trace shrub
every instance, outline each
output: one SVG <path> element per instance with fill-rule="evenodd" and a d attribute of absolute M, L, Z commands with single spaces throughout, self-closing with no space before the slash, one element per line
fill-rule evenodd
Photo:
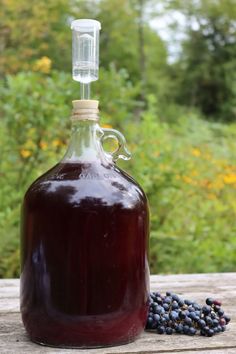
<path fill-rule="evenodd" d="M 236 191 L 236 124 L 226 125 L 207 122 L 201 119 L 197 113 L 180 107 L 176 111 L 176 120 L 173 119 L 175 107 L 168 107 L 169 120 L 165 120 L 165 112 L 160 112 L 156 99 L 152 96 L 148 96 L 147 110 L 141 111 L 141 105 L 136 100 L 140 88 L 131 84 L 125 71 L 117 71 L 112 66 L 109 71 L 102 70 L 100 80 L 93 89 L 96 97 L 101 97 L 102 123 L 111 124 L 122 131 L 127 139 L 133 158 L 130 162 L 123 162 L 119 165 L 126 169 L 142 186 L 149 198 L 151 217 L 150 259 L 151 271 L 162 273 L 227 271 L 236 271 L 236 241 L 235 237 Z M 5 85 L 0 88 L 0 94 L 3 100 L 0 124 L 0 138 L 2 142 L 0 165 L 0 180 L 1 200 L 0 223 L 1 234 L 0 239 L 0 277 L 11 277 L 19 275 L 19 230 L 20 204 L 27 186 L 37 177 L 53 165 L 63 156 L 69 135 L 71 100 L 78 97 L 79 85 L 72 82 L 70 75 L 53 71 L 50 76 L 38 73 L 24 72 L 8 77 Z"/>

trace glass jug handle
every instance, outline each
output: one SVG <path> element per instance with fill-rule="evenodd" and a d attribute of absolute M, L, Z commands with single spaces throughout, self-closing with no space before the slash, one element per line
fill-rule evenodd
<path fill-rule="evenodd" d="M 118 131 L 114 129 L 104 128 L 102 128 L 103 134 L 101 137 L 101 143 L 103 144 L 106 140 L 110 139 L 114 139 L 118 145 L 115 151 L 111 152 L 105 152 L 108 157 L 112 158 L 113 162 L 116 162 L 119 158 L 124 160 L 128 160 L 131 158 L 131 154 L 128 149 L 126 143 L 125 137 Z"/>

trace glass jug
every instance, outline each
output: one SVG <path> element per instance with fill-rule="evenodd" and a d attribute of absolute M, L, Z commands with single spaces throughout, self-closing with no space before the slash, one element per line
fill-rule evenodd
<path fill-rule="evenodd" d="M 147 256 L 149 227 L 147 198 L 139 185 L 126 173 L 116 166 L 115 161 L 120 157 L 126 160 L 130 157 L 125 145 L 125 140 L 122 134 L 112 129 L 102 129 L 98 123 L 98 101 L 92 100 L 73 101 L 72 136 L 68 149 L 62 161 L 40 177 L 31 185 L 25 195 L 22 209 L 21 256 L 21 310 L 23 322 L 31 340 L 41 344 L 62 347 L 93 347 L 117 345 L 133 341 L 144 329 L 148 309 L 149 273 Z M 113 153 L 104 152 L 102 144 L 108 138 L 116 139 L 119 148 Z"/>

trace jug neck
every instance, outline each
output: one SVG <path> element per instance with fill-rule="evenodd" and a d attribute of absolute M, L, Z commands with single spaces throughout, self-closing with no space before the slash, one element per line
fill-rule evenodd
<path fill-rule="evenodd" d="M 71 120 L 72 120 L 72 137 L 67 151 L 62 161 L 63 162 L 97 162 L 107 166 L 115 163 L 120 158 L 124 160 L 129 160 L 131 156 L 126 146 L 126 142 L 124 136 L 118 131 L 114 129 L 101 128 L 98 123 L 99 118 L 98 113 L 98 101 L 94 100 L 78 100 L 73 102 L 73 108 Z M 117 148 L 110 152 L 104 151 L 102 145 L 106 139 L 111 139 L 116 142 Z"/>
<path fill-rule="evenodd" d="M 98 123 L 99 118 L 98 113 L 98 101 L 92 100 L 81 100 L 79 101 L 73 101 L 73 108 L 71 120 L 72 120 L 72 132 L 70 141 L 68 149 L 65 155 L 63 160 L 67 162 L 88 162 L 102 160 L 104 163 L 105 158 L 101 144 L 100 139 L 103 133 Z"/>

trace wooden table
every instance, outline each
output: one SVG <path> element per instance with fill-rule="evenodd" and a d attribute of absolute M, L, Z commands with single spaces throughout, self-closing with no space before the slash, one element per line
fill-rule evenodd
<path fill-rule="evenodd" d="M 187 298 L 195 300 L 201 305 L 208 296 L 222 300 L 224 310 L 232 319 L 227 327 L 227 331 L 209 338 L 196 335 L 192 337 L 184 335 L 175 334 L 171 336 L 145 332 L 136 342 L 126 345 L 101 349 L 84 350 L 70 349 L 60 349 L 45 347 L 30 342 L 25 333 L 21 320 L 19 309 L 19 279 L 9 280 L 0 280 L 0 353 L 24 354 L 31 353 L 60 353 L 73 354 L 78 353 L 87 354 L 112 354 L 125 353 L 129 354 L 142 353 L 142 354 L 155 353 L 214 354 L 236 354 L 236 273 L 224 273 L 220 274 L 203 274 L 151 276 L 151 290 L 157 290 L 163 293 L 168 290 L 182 295 Z"/>

